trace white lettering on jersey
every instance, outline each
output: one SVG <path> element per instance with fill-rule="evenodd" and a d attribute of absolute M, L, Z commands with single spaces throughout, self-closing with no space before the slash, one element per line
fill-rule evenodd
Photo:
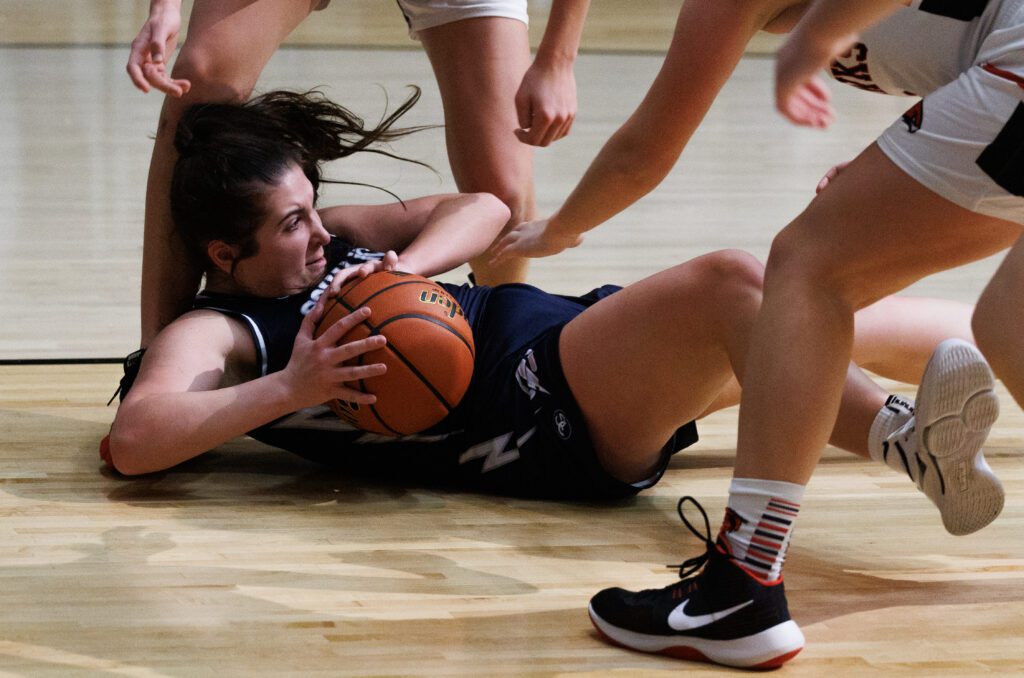
<path fill-rule="evenodd" d="M 331 283 L 335 275 L 341 270 L 367 262 L 380 260 L 384 257 L 383 253 L 371 251 L 365 248 L 354 248 L 349 251 L 344 259 L 328 273 L 314 290 L 310 294 L 309 298 L 299 310 L 304 317 L 311 311 Z"/>
<path fill-rule="evenodd" d="M 519 364 L 516 371 L 516 380 L 520 387 L 529 397 L 532 400 L 538 392 L 551 395 L 540 383 L 536 373 L 537 369 L 537 365 L 536 358 L 531 348 L 527 352 Z"/>
<path fill-rule="evenodd" d="M 460 455 L 459 463 L 464 464 L 475 459 L 486 458 L 480 472 L 486 473 L 516 460 L 520 458 L 520 453 L 518 448 L 531 438 L 536 431 L 536 425 L 517 440 L 514 447 L 508 448 L 513 435 L 512 431 L 501 435 L 473 446 Z"/>
<path fill-rule="evenodd" d="M 359 431 L 354 426 L 336 416 L 326 404 L 302 409 L 275 422 L 271 428 L 313 430 L 343 432 L 350 432 Z M 436 442 L 444 440 L 462 431 L 453 431 L 448 433 L 432 435 L 410 435 L 398 437 L 366 432 L 351 442 L 351 444 L 376 444 L 402 442 Z"/>

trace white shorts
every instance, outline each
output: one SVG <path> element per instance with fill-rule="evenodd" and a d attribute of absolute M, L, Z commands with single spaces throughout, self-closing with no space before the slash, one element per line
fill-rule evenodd
<path fill-rule="evenodd" d="M 974 65 L 952 82 L 927 95 L 884 132 L 878 140 L 879 147 L 898 166 L 921 184 L 957 205 L 978 213 L 1018 223 L 1024 224 L 1024 16 L 1023 12 L 1016 15 L 1010 25 L 990 33 L 981 46 Z"/>
<path fill-rule="evenodd" d="M 502 17 L 517 20 L 528 26 L 527 0 L 396 0 L 408 24 L 410 37 L 417 40 L 419 31 L 465 19 L 485 17 Z"/>

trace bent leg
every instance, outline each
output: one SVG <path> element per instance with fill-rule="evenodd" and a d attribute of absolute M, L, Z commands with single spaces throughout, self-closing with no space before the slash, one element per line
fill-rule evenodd
<path fill-rule="evenodd" d="M 531 147 L 518 141 L 513 132 L 519 126 L 514 98 L 530 62 L 530 53 L 526 26 L 520 21 L 497 16 L 463 20 L 419 31 L 419 36 L 431 61 L 443 102 L 449 160 L 456 183 L 461 192 L 492 192 L 510 208 L 511 216 L 507 228 L 534 217 L 536 208 L 533 185 L 533 159 Z M 470 262 L 478 283 L 491 285 L 526 280 L 526 259 L 514 259 L 495 267 L 488 266 L 489 252 Z"/>
<path fill-rule="evenodd" d="M 855 314 L 855 333 L 853 347 L 853 359 L 859 366 L 882 377 L 912 384 L 919 383 L 925 367 L 936 346 L 945 339 L 956 338 L 974 343 L 971 321 L 974 305 L 945 299 L 890 296 L 860 310 Z"/>
<path fill-rule="evenodd" d="M 974 343 L 971 325 L 975 306 L 947 299 L 889 296 L 856 312 L 852 354 L 853 362 L 861 368 L 884 378 L 911 384 L 918 384 L 929 359 L 940 342 L 951 337 Z M 741 395 L 739 382 L 734 378 L 723 389 L 703 415 L 740 403 Z"/>
<path fill-rule="evenodd" d="M 188 36 L 174 64 L 173 77 L 190 79 L 192 89 L 183 98 L 165 97 L 155 139 L 147 183 L 141 297 L 141 345 L 146 346 L 162 328 L 188 308 L 199 284 L 201 272 L 189 259 L 174 227 L 169 204 L 170 182 L 177 156 L 173 143 L 178 121 L 186 107 L 199 102 L 243 100 L 250 94 L 264 66 L 284 38 L 319 4 L 319 0 L 196 0 L 189 22 Z"/>
<path fill-rule="evenodd" d="M 708 254 L 646 278 L 593 305 L 565 326 L 559 349 L 566 379 L 585 417 L 600 460 L 608 472 L 629 483 L 649 477 L 659 461 L 661 448 L 678 427 L 702 414 L 736 374 L 742 375 L 749 334 L 761 300 L 761 264 L 751 256 L 739 251 L 729 250 Z"/>

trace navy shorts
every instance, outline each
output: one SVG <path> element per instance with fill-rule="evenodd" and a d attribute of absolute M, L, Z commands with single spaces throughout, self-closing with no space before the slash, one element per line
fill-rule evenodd
<path fill-rule="evenodd" d="M 492 288 L 467 286 L 453 290 L 473 326 L 477 352 L 472 384 L 456 410 L 438 426 L 413 437 L 391 438 L 356 431 L 327 411 L 297 417 L 307 424 L 279 424 L 253 435 L 261 440 L 347 472 L 409 484 L 529 498 L 591 500 L 629 497 L 659 480 L 672 454 L 696 442 L 697 432 L 693 421 L 683 426 L 663 445 L 659 467 L 649 479 L 632 485 L 612 477 L 599 463 L 583 415 L 565 379 L 559 355 L 559 337 L 565 325 L 591 305 L 621 289 L 607 285 L 579 298 L 548 294 L 528 285 L 514 284 Z"/>
<path fill-rule="evenodd" d="M 473 445 L 460 454 L 460 486 L 486 492 L 535 498 L 589 500 L 627 497 L 652 486 L 661 478 L 672 454 L 695 443 L 698 438 L 695 423 L 691 422 L 678 429 L 662 448 L 660 462 L 651 477 L 639 483 L 625 483 L 610 475 L 599 462 L 582 413 L 565 378 L 559 356 L 559 339 L 564 324 L 552 328 L 535 340 L 518 355 L 510 357 L 498 372 L 516 375 L 510 388 L 505 388 L 501 399 L 505 406 L 502 411 L 479 412 L 482 428 L 503 432 Z"/>

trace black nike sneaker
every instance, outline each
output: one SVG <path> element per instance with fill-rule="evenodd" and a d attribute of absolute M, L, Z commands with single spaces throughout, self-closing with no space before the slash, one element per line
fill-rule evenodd
<path fill-rule="evenodd" d="M 732 557 L 710 539 L 711 532 L 706 513 L 693 497 L 682 497 L 677 508 L 684 524 L 706 543 L 706 552 L 679 565 L 681 580 L 663 589 L 632 592 L 618 588 L 604 589 L 591 599 L 589 609 L 590 618 L 600 635 L 610 642 L 627 648 L 685 659 L 753 669 L 775 668 L 794 657 L 804 646 L 804 636 L 789 614 L 782 579 L 766 584 L 745 571 Z M 704 519 L 706 531 L 703 536 L 685 517 L 682 506 L 688 499 L 699 509 Z"/>

